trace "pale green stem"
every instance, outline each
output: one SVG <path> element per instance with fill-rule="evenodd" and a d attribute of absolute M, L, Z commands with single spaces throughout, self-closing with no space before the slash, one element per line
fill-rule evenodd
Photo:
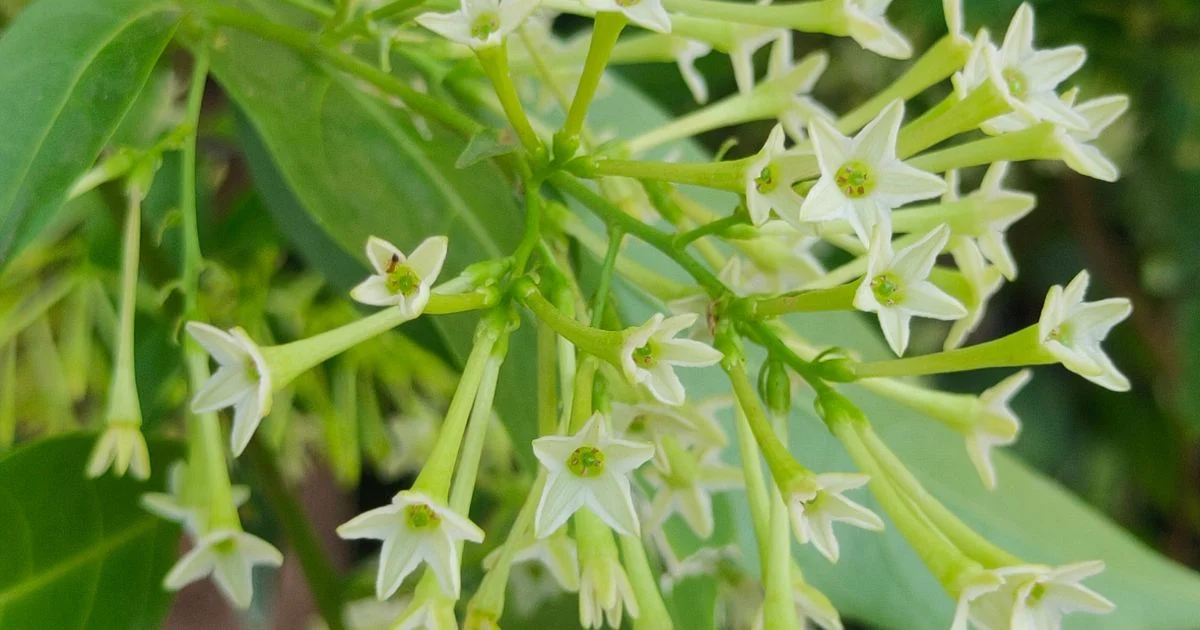
<path fill-rule="evenodd" d="M 619 364 L 616 355 L 623 342 L 623 335 L 619 332 L 602 330 L 583 325 L 573 318 L 563 314 L 541 295 L 537 288 L 529 279 L 523 278 L 514 285 L 514 291 L 518 299 L 542 321 L 583 351 L 615 364 Z"/>
<path fill-rule="evenodd" d="M 555 435 L 557 422 L 556 414 L 558 402 L 556 365 L 558 336 L 547 324 L 538 321 L 537 326 L 537 384 L 538 436 Z"/>
<path fill-rule="evenodd" d="M 663 3 L 666 8 L 693 16 L 728 22 L 769 27 L 784 27 L 801 32 L 846 35 L 848 26 L 839 9 L 841 0 L 821 0 L 770 5 L 755 5 L 719 0 L 667 0 Z"/>
<path fill-rule="evenodd" d="M 949 170 L 989 164 L 1000 161 L 1052 160 L 1060 157 L 1061 151 L 1055 139 L 1056 129 L 1052 123 L 1041 123 L 1027 129 L 970 142 L 915 157 L 908 161 L 909 165 L 933 173 L 941 173 Z"/>
<path fill-rule="evenodd" d="M 734 313 L 747 318 L 767 319 L 796 312 L 813 312 L 853 310 L 853 300 L 858 287 L 858 283 L 850 283 L 831 288 L 808 290 L 786 293 L 778 296 L 757 298 L 745 298 L 736 302 L 733 311 Z"/>
<path fill-rule="evenodd" d="M 496 562 L 484 576 L 478 589 L 468 604 L 468 617 L 482 616 L 494 622 L 504 613 L 505 593 L 514 557 L 525 545 L 535 516 L 537 507 L 546 482 L 546 472 L 542 468 L 533 484 L 501 548 Z"/>
<path fill-rule="evenodd" d="M 485 75 L 489 78 L 504 113 L 527 152 L 533 153 L 541 148 L 541 142 L 531 126 L 509 72 L 506 46 L 502 41 L 500 45 L 479 49 L 475 51 Z"/>
<path fill-rule="evenodd" d="M 744 412 L 740 406 L 735 406 L 735 427 L 738 439 L 739 455 L 741 460 L 747 499 L 758 548 L 761 570 L 765 572 L 769 564 L 770 547 L 769 512 L 769 496 L 762 470 L 760 452 L 751 428 Z"/>
<path fill-rule="evenodd" d="M 853 366 L 856 379 L 880 377 L 913 376 L 965 371 L 987 368 L 1035 365 L 1057 363 L 1057 359 L 1041 347 L 1038 338 L 1038 324 L 1033 325 L 1001 338 L 973 346 L 913 357 L 862 363 Z"/>
<path fill-rule="evenodd" d="M 790 512 L 778 487 L 770 489 L 769 536 L 766 555 L 760 550 L 760 554 L 765 556 L 766 563 L 762 570 L 764 575 L 764 588 L 763 617 L 765 630 L 792 630 L 800 627 L 792 592 L 793 570 L 797 570 L 791 552 Z M 787 416 L 785 412 L 774 417 L 775 430 L 781 441 L 788 444 Z"/>
<path fill-rule="evenodd" d="M 773 102 L 753 93 L 747 94 L 736 94 L 659 125 L 630 140 L 625 146 L 631 155 L 640 155 L 654 148 L 716 129 L 756 120 L 771 118 L 778 114 L 777 108 Z"/>
<path fill-rule="evenodd" d="M 906 125 L 899 135 L 897 145 L 897 153 L 900 159 L 905 159 L 951 137 L 974 130 L 987 121 L 1013 111 L 1000 88 L 989 80 L 969 92 L 966 98 L 960 98 L 953 93 L 937 106 L 919 118 Z"/>
<path fill-rule="evenodd" d="M 463 440 L 459 463 L 450 493 L 450 508 L 461 514 L 466 515 L 470 507 L 488 427 L 492 418 L 492 407 L 500 369 L 504 362 L 507 351 L 507 333 L 502 333 L 502 337 L 497 341 L 485 366 Z"/>
<path fill-rule="evenodd" d="M 730 379 L 737 402 L 743 412 L 756 441 L 763 454 L 776 485 L 782 491 L 787 493 L 791 484 L 809 478 L 812 474 L 794 458 L 772 428 L 758 400 L 755 388 L 746 374 L 744 360 L 739 357 L 732 358 L 727 356 L 722 365 Z"/>
<path fill-rule="evenodd" d="M 627 21 L 623 13 L 602 11 L 596 14 L 589 51 L 570 107 L 562 128 L 555 136 L 554 145 L 556 159 L 565 159 L 574 154 L 580 132 L 583 128 L 587 114 L 617 40 Z"/>
<path fill-rule="evenodd" d="M 627 535 L 619 536 L 623 563 L 638 605 L 639 613 L 633 624 L 635 630 L 671 630 L 674 626 L 659 588 L 640 537 Z"/>
<path fill-rule="evenodd" d="M 710 163 L 676 163 L 633 160 L 603 159 L 592 162 L 587 177 L 608 176 L 620 176 L 669 182 L 677 184 L 686 184 L 734 192 L 744 192 L 744 170 L 755 160 L 754 156 L 733 161 Z"/>

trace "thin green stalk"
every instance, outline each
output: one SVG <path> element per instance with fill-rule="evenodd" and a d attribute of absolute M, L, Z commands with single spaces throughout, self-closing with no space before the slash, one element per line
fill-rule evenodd
<path fill-rule="evenodd" d="M 914 376 L 956 372 L 995 367 L 1013 367 L 1057 363 L 1057 358 L 1041 349 L 1037 338 L 1038 328 L 1036 324 L 1004 337 L 973 346 L 919 356 L 861 363 L 853 367 L 855 379 L 883 377 Z"/>
<path fill-rule="evenodd" d="M 603 159 L 594 161 L 586 174 L 591 177 L 604 176 L 622 176 L 647 180 L 664 181 L 679 184 L 687 184 L 734 192 L 743 192 L 745 187 L 743 175 L 745 169 L 755 158 L 751 157 L 738 160 L 712 163 L 680 163 L 614 159 Z"/>
<path fill-rule="evenodd" d="M 477 392 L 462 442 L 458 465 L 450 492 L 450 508 L 463 515 L 468 514 L 476 482 L 481 458 L 488 427 L 492 417 L 493 403 L 500 370 L 503 365 L 508 347 L 508 331 L 503 331 L 500 335 L 485 366 L 480 387 Z"/>
<path fill-rule="evenodd" d="M 578 137 L 584 125 L 587 114 L 617 40 L 627 21 L 623 13 L 602 11 L 596 14 L 589 51 L 563 127 L 555 136 L 554 142 L 555 158 L 561 160 L 570 159 L 578 145 Z"/>
<path fill-rule="evenodd" d="M 608 298 L 614 267 L 621 250 L 624 233 L 620 227 L 612 227 L 609 231 L 609 242 L 600 272 L 597 288 L 593 297 L 591 308 L 591 325 L 598 328 L 602 326 L 604 306 Z"/>
<path fill-rule="evenodd" d="M 705 224 L 676 236 L 673 241 L 673 246 L 677 248 L 682 249 L 698 239 L 712 235 L 719 235 L 729 228 L 735 226 L 747 224 L 749 221 L 748 216 L 741 212 L 735 213 L 714 221 Z"/>
<path fill-rule="evenodd" d="M 726 358 L 722 363 L 731 383 L 737 403 L 742 410 L 755 439 L 765 458 L 776 484 L 782 486 L 799 475 L 804 475 L 808 472 L 790 453 L 770 424 L 759 402 L 755 388 L 745 371 L 745 360 L 739 356 L 731 358 L 728 351 Z"/>
<path fill-rule="evenodd" d="M 853 309 L 853 300 L 858 287 L 857 282 L 826 289 L 803 290 L 770 297 L 744 298 L 736 302 L 732 309 L 734 313 L 739 313 L 745 317 L 755 319 L 767 319 L 798 312 L 840 311 Z"/>
<path fill-rule="evenodd" d="M 614 331 L 607 331 L 587 326 L 564 314 L 545 298 L 528 278 L 522 278 L 514 284 L 515 297 L 541 320 L 581 350 L 606 360 L 612 360 L 614 352 L 620 347 L 622 340 L 622 333 Z"/>
<path fill-rule="evenodd" d="M 476 51 L 476 55 L 495 92 L 504 113 L 526 151 L 533 153 L 541 149 L 541 142 L 532 127 L 512 80 L 508 65 L 507 46 L 503 42 L 498 46 L 487 47 Z"/>
<path fill-rule="evenodd" d="M 770 563 L 769 509 L 769 495 L 761 465 L 761 454 L 748 421 L 740 406 L 735 406 L 734 417 L 747 500 L 751 513 L 751 518 L 759 553 L 760 569 L 764 572 Z"/>
<path fill-rule="evenodd" d="M 635 627 L 657 630 L 671 630 L 674 626 L 658 586 L 658 582 L 649 563 L 645 548 L 640 537 L 628 535 L 618 536 L 622 555 L 622 561 L 634 592 L 639 609 L 639 614 L 635 622 Z"/>

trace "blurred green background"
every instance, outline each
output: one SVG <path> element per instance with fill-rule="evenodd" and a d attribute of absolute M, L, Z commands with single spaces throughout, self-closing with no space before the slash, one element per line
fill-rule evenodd
<path fill-rule="evenodd" d="M 1200 63 L 1200 1 L 1172 0 L 1145 3 L 1122 0 L 1059 1 L 1035 2 L 1037 46 L 1048 47 L 1077 43 L 1088 48 L 1088 64 L 1061 87 L 1081 86 L 1080 100 L 1124 92 L 1133 100 L 1130 111 L 1103 135 L 1097 144 L 1122 167 L 1122 177 L 1115 185 L 1086 178 L 1056 164 L 1025 163 L 1010 171 L 1006 185 L 1038 194 L 1038 208 L 1009 231 L 1009 242 L 1019 262 L 1020 277 L 1000 290 L 972 341 L 992 339 L 1011 331 L 1010 323 L 1036 321 L 1049 286 L 1068 282 L 1080 267 L 1092 272 L 1092 296 L 1127 295 L 1135 305 L 1133 318 L 1115 330 L 1105 347 L 1134 384 L 1130 394 L 1109 392 L 1058 368 L 1042 368 L 1014 406 L 1025 428 L 1013 450 L 1033 466 L 1053 476 L 1167 556 L 1200 568 L 1200 289 Z M 865 51 L 847 38 L 796 35 L 796 56 L 821 48 L 831 51 L 831 65 L 815 88 L 813 96 L 836 112 L 846 112 L 903 72 L 909 62 L 888 60 Z M 697 107 L 672 64 L 623 67 L 621 72 L 672 112 L 682 113 Z M 941 3 L 898 1 L 889 9 L 889 18 L 920 52 L 945 32 Z M 1020 1 L 965 1 L 967 32 L 987 27 L 998 42 Z M 712 53 L 699 61 L 714 101 L 736 90 L 727 57 Z M 1004 373 L 977 372 L 943 379 L 944 389 L 978 392 L 996 382 Z M 732 130 L 739 142 L 730 155 L 743 155 L 757 151 L 772 124 L 766 122 Z M 940 328 L 914 329 L 914 349 L 928 352 L 940 344 Z M 910 102 L 910 116 L 935 103 L 949 88 L 945 84 Z M 722 129 L 703 138 L 715 150 L 731 133 Z M 964 173 L 964 191 L 974 186 L 980 173 Z M 765 68 L 769 46 L 756 56 L 760 72 Z"/>

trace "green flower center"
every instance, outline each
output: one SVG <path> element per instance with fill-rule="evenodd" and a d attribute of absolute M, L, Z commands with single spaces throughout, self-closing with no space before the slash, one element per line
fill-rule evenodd
<path fill-rule="evenodd" d="M 632 354 L 633 362 L 639 367 L 648 369 L 656 365 L 658 360 L 656 352 L 652 342 L 647 342 L 646 344 L 634 350 Z"/>
<path fill-rule="evenodd" d="M 440 523 L 440 518 L 436 513 L 431 506 L 424 504 L 414 504 L 406 507 L 406 517 L 409 528 L 415 530 L 422 530 L 436 528 Z"/>
<path fill-rule="evenodd" d="M 386 269 L 386 286 L 390 293 L 411 296 L 420 287 L 421 279 L 414 270 L 400 262 L 398 256 L 393 256 Z"/>
<path fill-rule="evenodd" d="M 647 426 L 645 416 L 637 416 L 631 421 L 626 430 L 626 433 L 631 434 L 641 434 L 646 430 Z"/>
<path fill-rule="evenodd" d="M 222 555 L 229 555 L 235 553 L 237 550 L 237 545 L 234 538 L 230 537 L 223 540 L 217 543 L 213 546 L 214 551 Z"/>
<path fill-rule="evenodd" d="M 898 280 L 891 274 L 884 273 L 873 278 L 870 285 L 875 299 L 881 304 L 885 306 L 894 306 L 902 300 L 903 294 Z"/>
<path fill-rule="evenodd" d="M 839 168 L 834 177 L 837 186 L 848 198 L 858 198 L 868 195 L 875 189 L 876 183 L 875 177 L 870 167 L 859 161 L 851 161 L 845 163 Z"/>
<path fill-rule="evenodd" d="M 1070 329 L 1067 322 L 1063 322 L 1051 330 L 1048 335 L 1048 340 L 1058 341 L 1064 343 L 1066 343 L 1070 338 Z"/>
<path fill-rule="evenodd" d="M 1039 603 L 1041 599 L 1043 599 L 1047 593 L 1047 589 L 1045 585 L 1039 582 L 1032 588 L 1028 597 L 1028 605 L 1035 605 Z"/>
<path fill-rule="evenodd" d="M 500 27 L 500 20 L 498 14 L 494 12 L 485 12 L 476 16 L 471 25 L 470 32 L 472 38 L 479 40 L 486 40 L 492 35 L 498 31 Z"/>
<path fill-rule="evenodd" d="M 776 167 L 772 164 L 768 164 L 754 180 L 756 189 L 759 193 L 768 194 L 777 188 L 780 183 Z"/>
<path fill-rule="evenodd" d="M 1016 98 L 1022 100 L 1026 97 L 1028 89 L 1028 83 L 1027 79 L 1023 73 L 1013 68 L 1008 68 L 1003 70 L 1001 74 L 1011 95 Z"/>
<path fill-rule="evenodd" d="M 575 475 L 579 477 L 593 477 L 603 473 L 605 466 L 605 458 L 603 453 L 600 449 L 589 446 L 581 446 L 574 450 L 566 462 L 568 469 Z"/>
<path fill-rule="evenodd" d="M 641 0 L 616 0 L 617 5 L 623 8 L 628 8 L 636 6 L 640 4 Z"/>

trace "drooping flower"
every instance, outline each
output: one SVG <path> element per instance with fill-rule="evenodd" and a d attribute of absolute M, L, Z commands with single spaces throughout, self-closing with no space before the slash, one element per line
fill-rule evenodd
<path fill-rule="evenodd" d="M 122 476 L 127 471 L 139 480 L 149 479 L 150 471 L 149 455 L 144 436 L 140 430 L 140 419 L 136 422 L 123 422 L 110 420 L 94 448 L 89 459 L 86 471 L 88 478 L 98 478 L 111 468 L 115 475 Z"/>
<path fill-rule="evenodd" d="M 176 591 L 211 574 L 218 587 L 237 608 L 244 609 L 250 605 L 253 595 L 252 569 L 257 565 L 280 566 L 283 560 L 282 554 L 268 542 L 245 532 L 234 529 L 219 529 L 208 533 L 195 542 L 195 546 L 177 562 L 164 579 L 164 588 Z"/>
<path fill-rule="evenodd" d="M 547 537 L 557 530 L 580 508 L 586 507 L 614 530 L 621 534 L 636 535 L 639 530 L 639 522 L 633 503 L 628 475 L 654 456 L 654 445 L 610 437 L 606 418 L 597 412 L 574 436 L 544 436 L 533 441 L 533 452 L 549 473 L 535 516 L 535 535 L 540 538 Z"/>
<path fill-rule="evenodd" d="M 389 597 L 398 590 L 404 579 L 424 562 L 434 573 L 444 594 L 457 599 L 460 591 L 460 560 L 458 548 L 460 541 L 482 542 L 485 532 L 466 518 L 419 491 L 402 491 L 395 495 L 390 505 L 374 509 L 359 515 L 337 528 L 338 535 L 345 539 L 377 539 L 383 541 L 376 583 L 376 595 L 380 600 Z"/>
<path fill-rule="evenodd" d="M 360 303 L 377 306 L 396 306 L 410 318 L 414 318 L 422 312 L 429 299 L 431 286 L 439 275 L 447 253 L 448 239 L 443 236 L 426 238 L 408 257 L 391 243 L 371 235 L 366 246 L 366 256 L 376 272 L 351 290 L 351 297 Z"/>
<path fill-rule="evenodd" d="M 792 187 L 802 174 L 802 166 L 812 158 L 811 153 L 806 156 L 785 151 L 785 135 L 783 125 L 778 123 L 770 133 L 762 149 L 745 171 L 745 194 L 747 210 L 753 224 L 757 226 L 766 223 L 773 209 L 781 216 L 796 216 L 799 212 L 803 199 Z"/>
<path fill-rule="evenodd" d="M 261 421 L 270 411 L 272 403 L 272 375 L 268 364 L 259 348 L 240 327 L 227 332 L 210 325 L 194 321 L 186 323 L 186 330 L 219 364 L 218 369 L 193 396 L 191 407 L 192 413 L 208 413 L 232 406 L 234 410 L 231 438 L 232 449 L 235 455 L 240 454 L 249 442 Z"/>
<path fill-rule="evenodd" d="M 596 12 L 607 12 L 622 13 L 632 23 L 649 30 L 661 33 L 670 33 L 672 28 L 671 18 L 663 6 L 661 0 L 580 0 L 586 8 Z"/>
<path fill-rule="evenodd" d="M 1090 276 L 1084 269 L 1064 288 L 1058 284 L 1050 288 L 1038 324 L 1038 338 L 1041 346 L 1070 370 L 1112 391 L 1127 391 L 1131 384 L 1104 352 L 1100 345 L 1112 329 L 1132 313 L 1132 304 L 1127 298 L 1111 298 L 1093 302 L 1083 302 Z"/>
<path fill-rule="evenodd" d="M 1086 121 L 1086 126 L 1083 130 L 1067 129 L 1056 129 L 1055 138 L 1062 151 L 1062 159 L 1072 170 L 1087 176 L 1110 182 L 1116 181 L 1120 174 L 1119 168 L 1097 148 L 1091 144 L 1108 127 L 1127 111 L 1130 102 L 1126 95 L 1111 95 L 1089 100 L 1074 106 L 1076 90 L 1072 89 L 1063 95 L 1064 102 Z"/>
<path fill-rule="evenodd" d="M 908 165 L 896 157 L 896 142 L 904 111 L 903 103 L 896 100 L 852 139 L 842 135 L 829 122 L 819 118 L 813 120 L 809 129 L 821 174 L 820 179 L 803 201 L 798 217 L 800 221 L 815 222 L 837 219 L 847 219 L 862 243 L 869 244 L 872 231 L 878 225 L 889 239 L 891 234 L 891 210 L 906 203 L 938 196 L 947 190 L 945 182 L 939 177 Z"/>
<path fill-rule="evenodd" d="M 882 231 L 877 230 L 868 255 L 868 270 L 854 295 L 854 307 L 863 311 L 876 313 L 888 344 L 898 356 L 903 355 L 908 345 L 911 318 L 915 316 L 952 320 L 965 316 L 967 312 L 963 305 L 930 282 L 928 278 L 937 257 L 949 240 L 949 229 L 943 224 L 909 246 L 893 254 L 890 241 L 884 238 Z"/>
<path fill-rule="evenodd" d="M 886 20 L 886 12 L 892 0 L 841 0 L 840 11 L 848 22 L 849 35 L 865 49 L 885 57 L 897 59 L 906 59 L 912 56 L 913 51 L 911 43 Z"/>
<path fill-rule="evenodd" d="M 1011 375 L 979 395 L 976 411 L 965 432 L 968 455 L 988 490 L 996 488 L 997 478 L 996 473 L 991 457 L 991 450 L 995 447 L 1007 446 L 1015 442 L 1021 428 L 1021 422 L 1010 407 L 1011 400 L 1032 379 L 1032 371 L 1025 369 Z"/>
<path fill-rule="evenodd" d="M 1029 193 L 1004 188 L 1003 180 L 1008 170 L 1009 162 L 996 162 L 988 167 L 979 189 L 967 195 L 966 199 L 977 201 L 987 216 L 977 232 L 976 239 L 981 253 L 1010 281 L 1017 277 L 1017 266 L 1013 255 L 1006 242 L 1005 232 L 1016 222 L 1033 210 L 1037 199 Z M 990 208 L 1003 209 L 992 214 Z"/>
<path fill-rule="evenodd" d="M 196 536 L 207 528 L 208 505 L 199 504 L 189 495 L 187 484 L 187 460 L 178 460 L 169 467 L 165 493 L 152 492 L 141 494 L 140 503 L 144 509 L 166 520 L 180 524 L 187 533 Z M 231 488 L 231 496 L 235 508 L 241 507 L 248 501 L 250 494 L 249 487 L 234 484 Z"/>
<path fill-rule="evenodd" d="M 833 528 L 834 522 L 843 522 L 868 530 L 876 531 L 884 529 L 884 523 L 874 512 L 842 496 L 845 491 L 862 487 L 868 483 L 870 477 L 859 474 L 836 473 L 815 474 L 816 491 L 809 493 L 791 493 L 787 498 L 794 534 L 801 544 L 812 543 L 820 553 L 832 562 L 837 562 L 840 550 Z"/>
<path fill-rule="evenodd" d="M 675 405 L 683 404 L 685 397 L 685 390 L 674 370 L 674 366 L 701 367 L 713 365 L 722 359 L 722 353 L 707 345 L 690 339 L 676 339 L 675 335 L 692 326 L 697 321 L 697 316 L 688 314 L 666 318 L 660 313 L 656 313 L 645 324 L 625 332 L 625 339 L 619 354 L 622 371 L 627 379 L 636 384 L 644 384 L 653 396 L 664 403 Z"/>
<path fill-rule="evenodd" d="M 1090 561 L 1055 567 L 1040 565 L 1024 565 L 998 568 L 990 572 L 1003 581 L 998 588 L 984 592 L 973 599 L 965 606 L 960 605 L 956 623 L 963 613 L 977 626 L 990 629 L 1013 628 L 1032 630 L 1056 630 L 1061 627 L 1063 616 L 1073 612 L 1085 612 L 1095 614 L 1106 614 L 1115 610 L 1115 604 L 1082 584 L 1082 580 L 1100 573 L 1105 568 L 1102 561 Z"/>
<path fill-rule="evenodd" d="M 979 248 L 974 239 L 957 237 L 951 251 L 966 286 L 967 294 L 964 304 L 967 314 L 953 323 L 943 345 L 944 351 L 959 347 L 978 326 L 982 319 L 990 300 L 1003 284 L 1004 276 L 997 267 L 987 265 Z"/>
<path fill-rule="evenodd" d="M 715 524 L 713 513 L 712 493 L 736 489 L 742 486 L 743 478 L 740 468 L 723 463 L 720 459 L 720 450 L 715 448 L 684 449 L 671 435 L 664 435 L 660 447 L 666 454 L 665 461 L 656 463 L 647 477 L 657 490 L 651 505 L 648 523 L 651 527 L 658 527 L 673 513 L 678 513 L 697 536 L 706 540 L 712 535 Z"/>
<path fill-rule="evenodd" d="M 447 13 L 426 12 L 416 17 L 415 21 L 422 26 L 452 41 L 477 49 L 500 45 L 508 34 L 516 30 L 539 4 L 541 0 L 461 0 L 460 8 L 456 11 Z"/>

